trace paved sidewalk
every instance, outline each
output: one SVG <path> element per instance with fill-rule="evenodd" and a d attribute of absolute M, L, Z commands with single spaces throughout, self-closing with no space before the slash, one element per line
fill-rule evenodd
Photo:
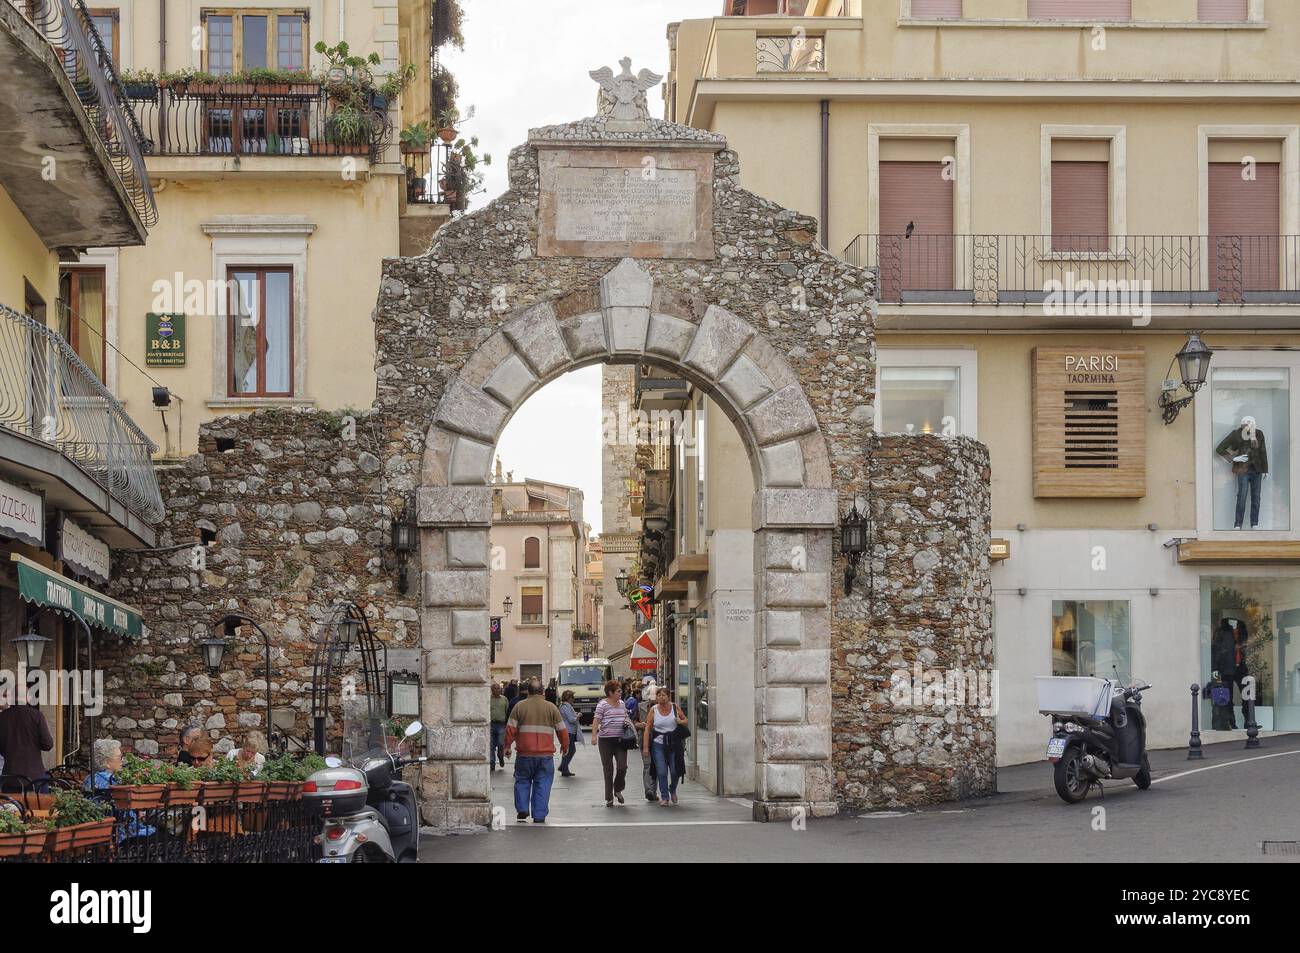
<path fill-rule="evenodd" d="M 667 807 L 646 799 L 642 783 L 642 761 L 640 750 L 628 752 L 627 786 L 624 793 L 626 803 L 609 808 L 605 806 L 602 770 L 594 744 L 579 745 L 571 767 L 576 777 L 564 778 L 558 772 L 559 758 L 545 827 L 570 827 L 641 825 L 678 825 L 688 823 L 752 823 L 752 803 L 742 799 L 717 798 L 700 784 L 684 780 L 678 786 L 678 804 Z M 508 760 L 505 769 L 492 772 L 493 805 L 502 809 L 508 825 L 517 825 L 513 794 L 513 760 Z M 590 743 L 590 732 L 584 732 L 584 738 Z"/>

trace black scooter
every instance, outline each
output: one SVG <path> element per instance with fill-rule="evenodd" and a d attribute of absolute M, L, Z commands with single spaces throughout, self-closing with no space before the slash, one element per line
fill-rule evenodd
<path fill-rule="evenodd" d="M 1126 687 L 1116 682 L 1108 716 L 1101 717 L 1073 714 L 1069 716 L 1053 715 L 1053 734 L 1047 749 L 1048 758 L 1054 765 L 1054 783 L 1059 796 L 1068 803 L 1078 803 L 1084 799 L 1094 785 L 1100 789 L 1102 781 L 1130 779 L 1143 791 L 1151 786 L 1151 771 L 1146 749 L 1146 722 L 1141 707 L 1141 692 L 1151 688 L 1149 684 L 1138 682 Z"/>

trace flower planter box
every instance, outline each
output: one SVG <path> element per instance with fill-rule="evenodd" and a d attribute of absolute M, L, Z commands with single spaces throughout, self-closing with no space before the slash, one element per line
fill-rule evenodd
<path fill-rule="evenodd" d="M 109 843 L 113 837 L 115 821 L 111 818 L 85 823 L 49 830 L 46 845 L 48 852 L 55 853 L 84 849 Z"/>
<path fill-rule="evenodd" d="M 159 86 L 155 83 L 145 83 L 127 82 L 122 84 L 124 92 L 128 99 L 134 101 L 144 101 L 157 102 Z"/>
<path fill-rule="evenodd" d="M 237 799 L 240 803 L 262 803 L 266 798 L 267 783 L 260 781 L 241 781 L 238 786 Z"/>
<path fill-rule="evenodd" d="M 297 800 L 301 798 L 303 782 L 277 781 L 267 782 L 267 789 L 266 800 L 271 801 L 280 801 Z"/>
<path fill-rule="evenodd" d="M 400 147 L 402 154 L 414 155 L 425 154 L 429 152 L 429 144 L 420 144 L 402 143 Z"/>
<path fill-rule="evenodd" d="M 150 784 L 146 785 L 111 785 L 109 791 L 115 807 L 120 810 L 129 810 L 152 809 L 162 806 L 168 788 L 168 784 Z"/>
<path fill-rule="evenodd" d="M 197 804 L 200 794 L 200 787 L 196 784 L 189 788 L 183 788 L 174 784 L 170 784 L 167 789 L 165 802 L 168 806 L 187 805 Z"/>
<path fill-rule="evenodd" d="M 42 828 L 36 828 L 20 833 L 0 834 L 0 857 L 25 856 L 38 853 L 44 850 L 49 835 L 48 831 Z"/>
<path fill-rule="evenodd" d="M 325 142 L 314 139 L 310 144 L 311 155 L 330 156 L 335 155 L 370 156 L 371 150 L 369 143 L 345 143 Z"/>
<path fill-rule="evenodd" d="M 214 803 L 233 799 L 238 788 L 238 782 L 203 782 L 200 786 L 200 800 L 204 803 Z"/>

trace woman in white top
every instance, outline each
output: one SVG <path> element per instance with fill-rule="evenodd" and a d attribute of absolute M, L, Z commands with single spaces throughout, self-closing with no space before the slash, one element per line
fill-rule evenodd
<path fill-rule="evenodd" d="M 657 689 L 656 703 L 647 714 L 642 745 L 643 754 L 652 756 L 660 794 L 661 807 L 677 803 L 676 789 L 681 776 L 679 768 L 682 752 L 681 740 L 677 736 L 677 727 L 687 725 L 687 719 L 681 708 L 671 701 L 669 690 L 662 686 Z"/>
<path fill-rule="evenodd" d="M 262 752 L 266 749 L 267 745 L 264 737 L 260 731 L 251 730 L 247 733 L 243 747 L 234 749 L 228 752 L 226 756 L 227 760 L 236 760 L 253 778 L 257 775 L 265 764 L 265 756 Z"/>

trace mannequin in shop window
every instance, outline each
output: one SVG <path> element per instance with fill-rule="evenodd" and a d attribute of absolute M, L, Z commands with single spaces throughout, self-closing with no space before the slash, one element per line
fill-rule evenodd
<path fill-rule="evenodd" d="M 1262 483 L 1268 472 L 1268 462 L 1264 433 L 1257 429 L 1255 418 L 1251 416 L 1243 416 L 1240 428 L 1229 433 L 1216 448 L 1216 453 L 1229 462 L 1237 482 L 1234 529 L 1242 530 L 1246 511 L 1247 495 L 1250 499 L 1250 529 L 1258 529 Z"/>
<path fill-rule="evenodd" d="M 1227 616 L 1221 619 L 1211 641 L 1211 659 L 1212 679 L 1207 688 L 1212 704 L 1212 730 L 1236 730 L 1235 715 L 1233 704 L 1233 685 L 1240 693 L 1242 680 L 1249 674 L 1246 657 L 1248 631 L 1245 621 L 1233 616 Z"/>

